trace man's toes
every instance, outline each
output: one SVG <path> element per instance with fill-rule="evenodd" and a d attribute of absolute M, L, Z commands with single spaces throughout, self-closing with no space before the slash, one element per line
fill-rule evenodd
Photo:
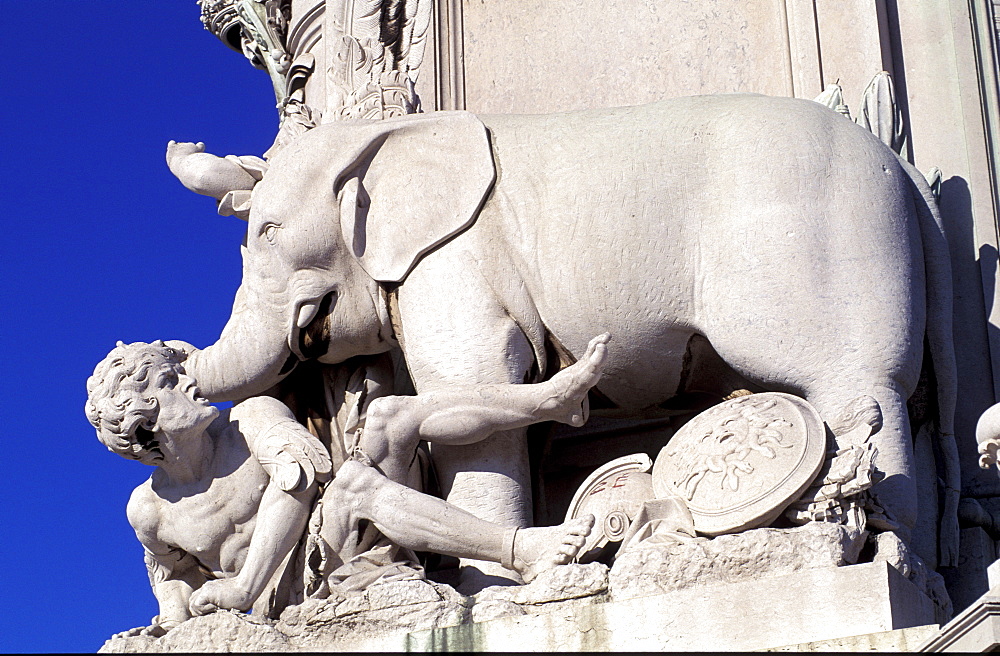
<path fill-rule="evenodd" d="M 591 339 L 588 345 L 589 349 L 600 345 L 606 344 L 610 341 L 611 337 L 610 333 L 606 332 Z"/>
<path fill-rule="evenodd" d="M 610 333 L 605 333 L 594 338 L 589 342 L 587 351 L 584 359 L 589 360 L 593 359 L 596 354 L 601 360 L 606 352 L 606 346 L 611 338 Z"/>
<path fill-rule="evenodd" d="M 551 553 L 550 560 L 556 564 L 565 564 L 571 561 L 580 550 L 567 544 L 561 544 Z"/>

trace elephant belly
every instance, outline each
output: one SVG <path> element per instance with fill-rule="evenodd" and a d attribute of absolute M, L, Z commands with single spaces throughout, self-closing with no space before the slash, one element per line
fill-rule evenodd
<path fill-rule="evenodd" d="M 587 330 L 578 325 L 561 327 L 562 322 L 555 322 L 555 327 L 548 327 L 557 340 L 577 358 L 585 353 L 588 341 L 594 336 L 606 331 L 612 334 L 612 341 L 608 346 L 610 359 L 597 389 L 618 408 L 637 411 L 657 405 L 672 397 L 679 390 L 687 346 L 692 334 L 691 330 L 665 330 L 663 326 L 649 327 L 633 324 L 614 316 L 594 317 Z"/>

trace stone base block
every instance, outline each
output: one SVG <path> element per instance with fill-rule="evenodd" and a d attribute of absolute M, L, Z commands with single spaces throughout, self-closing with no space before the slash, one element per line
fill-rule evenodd
<path fill-rule="evenodd" d="M 807 570 L 788 575 L 724 585 L 692 588 L 671 593 L 610 602 L 602 602 L 566 609 L 435 629 L 407 634 L 394 648 L 409 651 L 554 651 L 758 650 L 888 631 L 936 623 L 933 603 L 895 569 L 879 562 L 836 568 Z"/>
<path fill-rule="evenodd" d="M 614 599 L 608 592 L 607 568 L 597 563 L 555 568 L 525 587 L 489 588 L 475 597 L 464 597 L 447 586 L 423 581 L 389 582 L 343 599 L 312 600 L 287 610 L 278 621 L 232 612 L 219 612 L 187 621 L 160 638 L 141 636 L 109 639 L 102 653 L 298 651 L 686 651 L 764 650 L 813 643 L 832 651 L 870 644 L 881 650 L 905 650 L 937 629 L 934 604 L 912 582 L 884 561 L 857 565 L 806 569 L 790 573 L 689 587 L 673 591 Z M 908 627 L 926 627 L 920 637 L 896 631 Z"/>
<path fill-rule="evenodd" d="M 995 587 L 941 628 L 939 632 L 921 645 L 918 651 L 927 652 L 963 652 L 967 653 L 1000 651 L 1000 588 Z"/>
<path fill-rule="evenodd" d="M 939 631 L 940 626 L 936 624 L 856 636 L 852 636 L 773 648 L 757 650 L 763 652 L 795 652 L 802 653 L 885 652 L 892 653 L 916 651 L 917 647 Z"/>

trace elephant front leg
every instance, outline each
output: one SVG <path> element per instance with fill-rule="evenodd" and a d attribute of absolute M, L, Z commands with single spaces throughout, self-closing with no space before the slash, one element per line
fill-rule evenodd
<path fill-rule="evenodd" d="M 399 338 L 418 394 L 434 389 L 481 384 L 526 383 L 534 364 L 534 354 L 529 341 L 478 275 L 459 271 L 432 271 L 434 262 L 423 262 L 398 291 L 398 310 L 401 324 Z M 443 492 L 449 502 L 482 519 L 506 526 L 527 527 L 531 525 L 532 509 L 526 428 L 496 433 L 479 442 L 462 446 L 433 445 L 433 458 Z M 520 581 L 518 574 L 495 563 L 463 559 L 461 586 L 464 592 L 509 580 Z"/>

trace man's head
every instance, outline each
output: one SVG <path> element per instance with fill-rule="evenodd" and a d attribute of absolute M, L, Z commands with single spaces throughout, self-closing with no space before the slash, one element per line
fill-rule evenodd
<path fill-rule="evenodd" d="M 149 344 L 138 342 L 126 345 L 120 342 L 97 367 L 87 383 L 88 398 L 85 409 L 89 421 L 97 430 L 98 438 L 108 449 L 125 457 L 149 463 L 162 458 L 159 444 L 154 434 L 161 409 L 160 392 L 175 388 L 184 372 L 182 363 L 186 357 L 184 353 L 167 346 L 160 340 Z"/>

